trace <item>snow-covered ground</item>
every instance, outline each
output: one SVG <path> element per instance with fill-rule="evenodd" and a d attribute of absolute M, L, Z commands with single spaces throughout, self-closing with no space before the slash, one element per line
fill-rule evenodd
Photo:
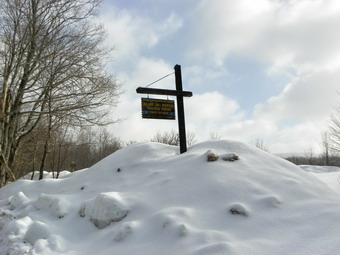
<path fill-rule="evenodd" d="M 16 255 L 29 254 L 52 255 L 56 254 L 73 255 L 168 255 L 266 255 L 340 255 L 340 212 L 339 175 L 338 168 L 331 172 L 322 168 L 314 169 L 309 166 L 298 167 L 285 160 L 242 143 L 230 141 L 216 141 L 196 144 L 185 153 L 178 155 L 178 148 L 156 143 L 135 144 L 114 153 L 89 169 L 63 175 L 60 179 L 45 179 L 41 181 L 19 180 L 0 189 L 0 254 Z"/>
<path fill-rule="evenodd" d="M 340 169 L 339 167 L 331 166 L 319 166 L 301 165 L 300 167 L 306 171 L 307 171 L 313 174 L 323 182 L 333 189 L 338 192 L 340 192 Z"/>

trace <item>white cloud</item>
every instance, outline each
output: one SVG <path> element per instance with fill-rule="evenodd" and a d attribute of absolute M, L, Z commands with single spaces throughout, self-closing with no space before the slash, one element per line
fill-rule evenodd
<path fill-rule="evenodd" d="M 262 118 L 274 121 L 311 121 L 321 123 L 325 123 L 328 119 L 335 106 L 339 100 L 340 84 L 340 69 L 333 71 L 322 71 L 299 76 L 286 86 L 284 90 L 280 95 L 271 97 L 268 101 L 256 107 L 254 113 L 255 118 Z"/>
<path fill-rule="evenodd" d="M 269 142 L 271 142 L 270 151 L 278 153 L 302 153 L 307 152 L 310 148 L 316 153 L 321 153 L 320 149 L 321 133 L 324 128 L 317 123 L 313 122 L 305 122 L 285 128 L 281 128 L 278 133 L 277 131 Z"/>
<path fill-rule="evenodd" d="M 240 110 L 237 102 L 217 92 L 208 92 L 201 94 L 194 94 L 192 98 L 185 99 L 185 107 L 187 124 L 188 128 L 187 129 L 195 134 L 198 140 L 205 140 L 209 138 L 209 134 L 213 132 L 221 134 L 221 127 L 227 123 L 231 123 L 240 120 L 244 114 Z"/>
<path fill-rule="evenodd" d="M 183 68 L 183 74 L 184 72 L 183 79 L 186 86 L 197 91 L 197 90 L 208 89 L 214 86 L 225 87 L 227 84 L 226 77 L 229 77 L 230 74 L 228 72 L 223 66 L 217 67 L 219 66 L 190 65 L 192 66 L 187 66 Z M 223 81 L 221 85 L 221 80 Z"/>
<path fill-rule="evenodd" d="M 235 120 L 234 114 L 238 114 L 239 107 L 236 102 L 217 92 L 207 92 L 207 93 L 195 95 L 191 98 L 189 98 L 186 104 L 186 108 L 190 116 L 189 118 L 193 121 L 197 122 L 201 121 L 202 123 L 211 122 L 218 122 L 222 121 L 223 123 L 227 118 Z"/>
<path fill-rule="evenodd" d="M 114 56 L 118 62 L 126 63 L 136 61 L 142 50 L 149 49 L 155 46 L 162 40 L 178 30 L 182 25 L 181 19 L 176 15 L 172 13 L 168 15 L 168 17 L 163 20 L 154 20 L 148 17 L 140 15 L 135 11 L 124 9 L 119 9 L 110 3 L 106 3 L 105 7 L 102 11 L 99 21 L 103 23 L 108 35 L 107 41 L 111 45 L 115 47 Z"/>
<path fill-rule="evenodd" d="M 336 0 L 303 0 L 295 1 L 261 0 L 256 1 L 250 0 L 228 0 L 224 1 L 214 0 L 203 0 L 195 11 L 196 23 L 192 22 L 193 26 L 191 35 L 196 43 L 192 45 L 192 50 L 188 49 L 191 55 L 197 58 L 206 58 L 213 62 L 221 64 L 231 54 L 251 56 L 268 62 L 275 71 L 286 68 L 294 68 L 300 71 L 327 67 L 331 68 L 335 65 L 339 65 L 340 48 L 338 46 L 340 42 L 340 35 L 337 31 L 340 24 L 340 2 Z"/>

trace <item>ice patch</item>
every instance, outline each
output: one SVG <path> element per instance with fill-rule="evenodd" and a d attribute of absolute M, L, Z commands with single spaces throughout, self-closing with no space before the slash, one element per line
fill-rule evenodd
<path fill-rule="evenodd" d="M 108 193 L 102 193 L 98 195 L 95 199 L 83 202 L 80 207 L 79 214 L 82 217 L 88 216 L 95 226 L 100 229 L 105 228 L 113 222 L 118 222 L 125 218 L 129 212 L 127 208 L 119 194 L 115 192 L 110 192 Z"/>

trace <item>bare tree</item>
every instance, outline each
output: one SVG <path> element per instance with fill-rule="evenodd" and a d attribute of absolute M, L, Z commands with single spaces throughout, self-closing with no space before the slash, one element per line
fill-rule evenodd
<path fill-rule="evenodd" d="M 12 167 L 18 149 L 24 138 L 30 134 L 43 119 L 48 123 L 48 136 L 45 142 L 45 151 L 47 151 L 51 132 L 56 123 L 67 120 L 69 124 L 81 126 L 86 123 L 103 125 L 111 122 L 107 117 L 109 110 L 108 105 L 112 105 L 118 94 L 117 86 L 112 76 L 105 71 L 104 62 L 109 51 L 102 46 L 105 34 L 101 26 L 97 25 L 89 19 L 95 14 L 96 7 L 100 4 L 101 0 L 0 0 L 0 76 L 2 80 L 1 89 L 0 120 L 1 131 L 0 136 L 1 143 L 0 150 L 0 186 L 5 184 L 8 178 L 15 179 Z M 44 158 L 40 167 L 44 169 Z"/>
<path fill-rule="evenodd" d="M 96 159 L 98 161 L 107 156 L 122 148 L 123 146 L 121 140 L 113 136 L 106 129 L 102 128 L 101 128 L 97 134 L 97 138 Z"/>
<path fill-rule="evenodd" d="M 162 132 L 157 132 L 154 136 L 154 137 L 149 140 L 152 142 L 157 142 L 171 145 L 178 146 L 179 144 L 179 134 L 175 130 L 171 130 L 170 132 L 165 131 L 161 133 Z"/>
<path fill-rule="evenodd" d="M 307 160 L 309 165 L 313 165 L 314 164 L 315 158 L 314 151 L 312 147 L 309 147 L 305 152 L 305 157 Z"/>
<path fill-rule="evenodd" d="M 217 134 L 219 133 L 214 132 L 210 132 L 210 140 L 213 141 L 221 140 L 221 135 Z"/>
<path fill-rule="evenodd" d="M 255 147 L 256 147 L 264 151 L 269 152 L 269 148 L 262 139 L 255 139 L 253 143 Z"/>
<path fill-rule="evenodd" d="M 330 151 L 330 145 L 329 136 L 328 132 L 324 132 L 321 134 L 322 142 L 321 140 L 321 145 L 323 150 L 322 154 L 322 158 L 324 162 L 325 165 L 328 166 L 330 165 L 330 156 L 331 158 Z"/>
<path fill-rule="evenodd" d="M 340 151 L 340 106 L 338 106 L 335 110 L 335 111 L 331 116 L 330 124 L 329 129 L 329 141 L 330 149 L 335 152 L 339 153 Z"/>
<path fill-rule="evenodd" d="M 179 133 L 172 129 L 171 131 L 165 131 L 161 133 L 159 132 L 156 133 L 153 138 L 149 139 L 151 140 L 149 141 L 162 143 L 177 146 L 179 146 L 180 142 L 179 137 Z M 196 143 L 196 141 L 194 133 L 190 132 L 187 132 L 186 141 L 187 141 L 187 145 L 190 146 Z"/>

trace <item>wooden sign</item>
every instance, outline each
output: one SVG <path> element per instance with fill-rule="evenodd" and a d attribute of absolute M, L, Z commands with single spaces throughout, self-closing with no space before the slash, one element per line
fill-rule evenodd
<path fill-rule="evenodd" d="M 142 104 L 142 118 L 153 119 L 163 119 L 174 120 L 175 118 L 175 109 L 174 100 L 150 99 L 152 98 L 142 98 L 141 102 Z"/>

